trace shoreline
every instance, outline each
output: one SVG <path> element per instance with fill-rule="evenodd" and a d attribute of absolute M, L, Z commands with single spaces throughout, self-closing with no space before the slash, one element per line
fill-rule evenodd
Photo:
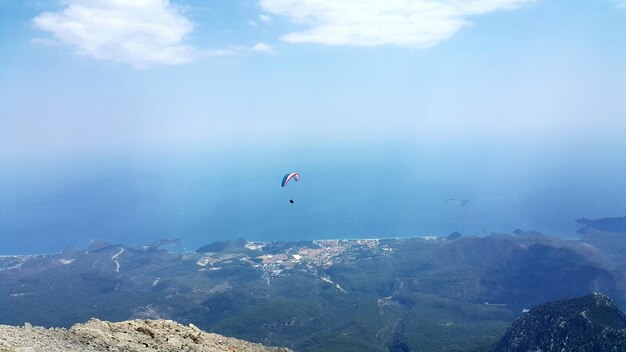
<path fill-rule="evenodd" d="M 299 240 L 276 240 L 264 241 L 246 240 L 246 243 L 253 244 L 281 243 L 294 242 L 306 242 L 343 241 L 360 241 L 405 240 L 420 239 L 428 241 L 441 240 L 447 239 L 447 236 L 427 236 L 400 236 L 378 237 L 354 238 L 330 238 Z M 94 243 L 98 242 L 112 246 L 116 246 L 138 250 L 148 250 L 152 244 L 162 241 L 171 241 L 173 240 L 157 240 L 150 244 L 146 244 L 138 246 L 109 242 L 102 240 L 92 240 L 90 246 Z M 8 258 L 27 257 L 49 256 L 62 254 L 64 250 L 55 252 L 23 254 L 0 254 L 0 259 Z M 492 235 L 514 235 L 513 231 L 509 233 L 497 232 L 471 234 L 462 236 L 462 238 L 477 237 L 484 237 Z M 156 247 L 171 253 L 181 253 L 196 252 L 196 249 L 190 250 L 172 250 L 165 248 L 160 248 L 172 245 L 180 245 L 180 243 L 165 243 Z M 581 239 L 581 236 L 573 237 L 565 237 L 548 234 L 533 230 L 527 230 L 523 232 L 537 232 L 543 235 L 558 238 L 567 241 L 575 241 Z M 229 240 L 221 240 L 208 242 L 204 245 L 220 242 L 236 241 L 239 239 L 231 239 Z M 88 248 L 83 248 L 68 246 L 68 248 L 75 248 L 84 251 L 88 251 Z"/>

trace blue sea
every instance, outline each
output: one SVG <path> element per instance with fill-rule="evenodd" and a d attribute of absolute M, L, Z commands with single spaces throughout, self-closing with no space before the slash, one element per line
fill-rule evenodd
<path fill-rule="evenodd" d="M 485 147 L 474 150 L 402 148 L 380 150 L 343 147 L 311 151 L 300 148 L 289 150 L 258 149 L 254 150 L 196 152 L 93 155 L 50 160 L 22 158 L 2 161 L 0 179 L 0 254 L 50 253 L 72 246 L 86 248 L 93 239 L 139 246 L 159 239 L 181 238 L 181 249 L 192 250 L 211 241 L 240 238 L 257 241 L 302 240 L 333 238 L 376 238 L 422 236 L 445 236 L 454 231 L 467 235 L 484 235 L 493 232 L 510 232 L 516 229 L 536 230 L 566 238 L 577 238 L 575 218 L 593 218 L 626 215 L 626 166 L 620 153 L 571 153 L 521 149 L 495 150 Z M 281 177 L 292 171 L 300 172 L 301 180 L 280 188 Z"/>

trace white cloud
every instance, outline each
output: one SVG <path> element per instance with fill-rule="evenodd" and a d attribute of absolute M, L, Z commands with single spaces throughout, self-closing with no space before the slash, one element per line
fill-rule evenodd
<path fill-rule="evenodd" d="M 197 52 L 192 46 L 184 44 L 184 39 L 194 28 L 194 23 L 181 14 L 180 10 L 170 4 L 168 0 L 69 0 L 66 8 L 57 12 L 44 12 L 32 20 L 36 28 L 53 33 L 57 41 L 74 46 L 79 54 L 90 56 L 100 59 L 126 63 L 139 67 L 145 67 L 154 64 L 178 64 L 188 62 L 195 58 Z"/>
<path fill-rule="evenodd" d="M 215 57 L 238 56 L 243 56 L 248 54 L 252 54 L 256 53 L 273 55 L 278 54 L 274 47 L 266 43 L 262 42 L 259 42 L 251 46 L 235 46 L 224 49 L 206 50 L 198 51 L 197 56 L 200 57 Z"/>
<path fill-rule="evenodd" d="M 264 22 L 262 23 L 267 23 L 271 22 L 271 17 L 267 15 L 263 14 L 259 15 L 259 21 Z"/>
<path fill-rule="evenodd" d="M 249 51 L 255 52 L 259 52 L 269 54 L 276 54 L 276 52 L 274 48 L 270 45 L 262 42 L 259 42 L 249 49 Z"/>
<path fill-rule="evenodd" d="M 287 34 L 281 38 L 287 42 L 300 43 L 315 43 L 331 45 L 350 45 L 371 46 L 388 44 L 417 47 L 428 47 L 448 38 L 469 22 L 468 17 L 485 14 L 495 11 L 513 9 L 535 0 L 259 0 L 263 11 L 289 18 L 293 22 L 309 26 L 307 30 Z"/>

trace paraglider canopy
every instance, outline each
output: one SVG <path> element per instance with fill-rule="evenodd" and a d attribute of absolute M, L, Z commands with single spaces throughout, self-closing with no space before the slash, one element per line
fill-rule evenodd
<path fill-rule="evenodd" d="M 295 171 L 284 176 L 282 180 L 281 187 L 285 187 L 285 186 L 291 179 L 295 179 L 295 181 L 299 181 L 300 175 L 297 173 Z"/>

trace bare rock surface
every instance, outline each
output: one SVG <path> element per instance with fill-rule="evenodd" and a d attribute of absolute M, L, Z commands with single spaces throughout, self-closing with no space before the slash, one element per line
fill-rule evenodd
<path fill-rule="evenodd" d="M 0 325 L 0 352 L 50 352 L 107 351 L 126 352 L 135 351 L 142 352 L 161 351 L 168 352 L 172 351 L 225 352 L 287 352 L 291 350 L 284 348 L 266 347 L 261 345 L 202 331 L 193 325 L 185 326 L 170 320 L 132 320 L 115 323 L 92 319 L 83 324 L 76 324 L 68 330 L 56 328 L 48 329 L 37 327 L 33 327 L 27 324 L 23 327 Z"/>

